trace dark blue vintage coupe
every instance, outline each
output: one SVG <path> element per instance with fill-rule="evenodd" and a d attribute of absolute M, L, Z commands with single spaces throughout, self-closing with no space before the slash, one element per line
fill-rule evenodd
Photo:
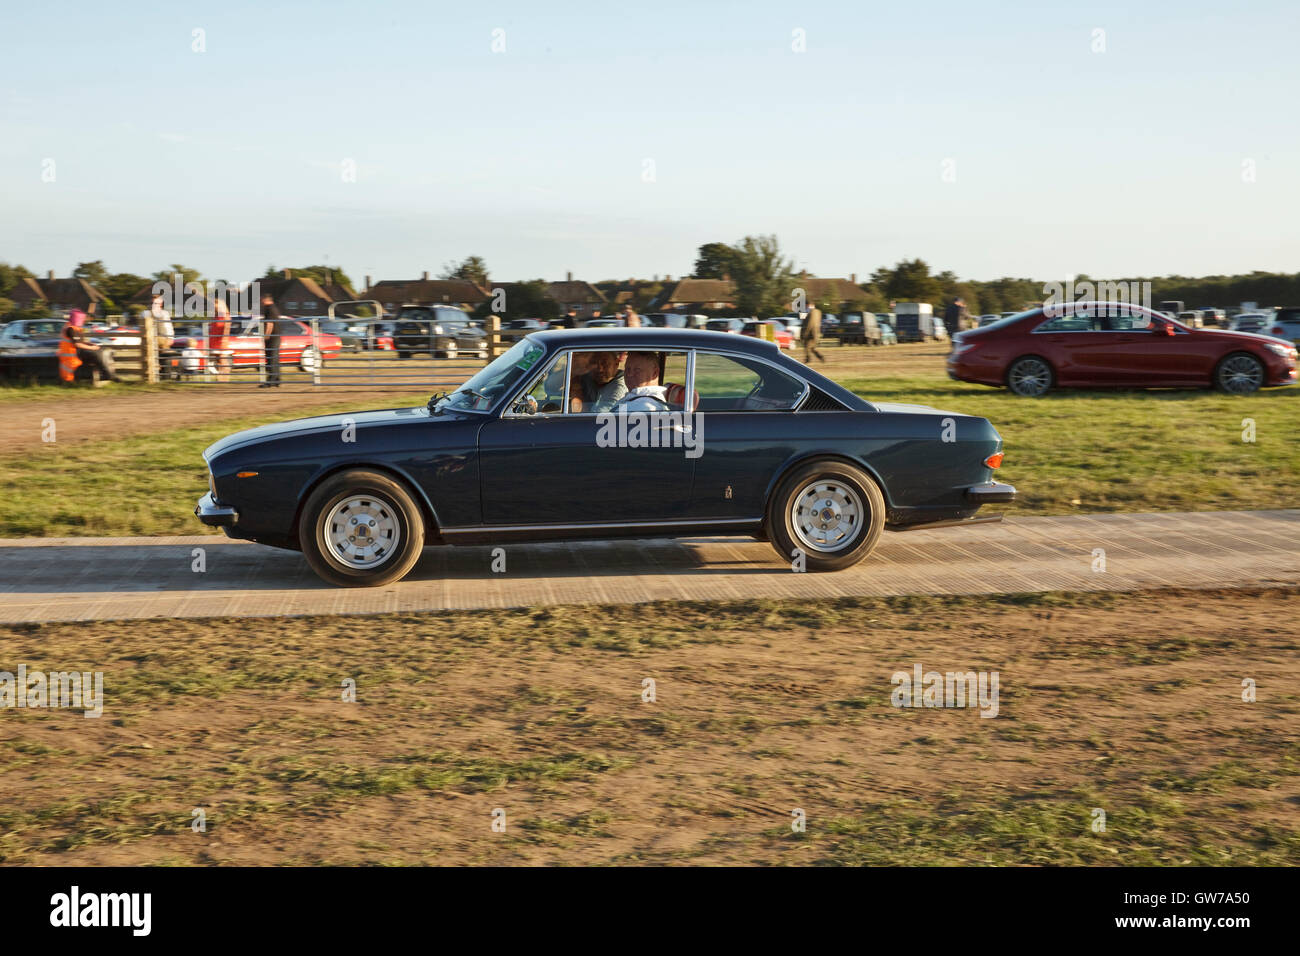
<path fill-rule="evenodd" d="M 985 503 L 1013 501 L 1016 489 L 990 479 L 1003 458 L 1000 435 L 986 419 L 919 406 L 868 402 L 782 353 L 770 342 L 706 330 L 640 328 L 542 331 L 523 338 L 452 393 L 435 395 L 426 406 L 310 418 L 241 431 L 205 450 L 211 488 L 195 508 L 199 519 L 233 537 L 300 551 L 324 580 L 346 586 L 377 586 L 403 578 L 428 544 L 504 545 L 521 541 L 730 534 L 769 540 L 781 556 L 813 571 L 839 570 L 857 563 L 871 551 L 882 532 L 971 521 Z"/>

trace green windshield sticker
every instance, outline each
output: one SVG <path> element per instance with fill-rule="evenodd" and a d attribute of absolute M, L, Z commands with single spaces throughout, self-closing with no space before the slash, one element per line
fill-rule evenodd
<path fill-rule="evenodd" d="M 516 368 L 526 371 L 534 365 L 543 352 L 541 348 L 535 348 L 526 353 L 516 364 Z"/>

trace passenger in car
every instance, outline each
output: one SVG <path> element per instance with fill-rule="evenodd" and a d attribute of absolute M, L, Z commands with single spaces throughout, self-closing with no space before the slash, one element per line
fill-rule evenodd
<path fill-rule="evenodd" d="M 665 389 L 660 383 L 660 366 L 658 354 L 650 352 L 632 352 L 627 357 L 624 375 L 628 391 L 613 406 L 614 411 L 662 412 L 670 409 Z"/>
<path fill-rule="evenodd" d="M 623 372 L 619 367 L 627 353 L 607 352 L 590 353 L 590 368 L 574 382 L 578 387 L 575 393 L 581 402 L 580 412 L 597 412 L 608 411 L 627 391 Z"/>

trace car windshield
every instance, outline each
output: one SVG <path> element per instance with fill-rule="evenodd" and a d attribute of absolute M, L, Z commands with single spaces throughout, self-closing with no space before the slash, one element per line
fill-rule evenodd
<path fill-rule="evenodd" d="M 449 395 L 436 396 L 430 400 L 429 407 L 436 411 L 451 409 L 478 412 L 487 412 L 502 394 L 511 388 L 538 363 L 545 352 L 545 348 L 528 338 L 524 338 L 472 377 L 463 385 Z"/>

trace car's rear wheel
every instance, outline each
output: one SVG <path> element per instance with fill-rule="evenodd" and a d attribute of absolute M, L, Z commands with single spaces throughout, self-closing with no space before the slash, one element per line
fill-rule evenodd
<path fill-rule="evenodd" d="M 1215 384 L 1221 391 L 1231 394 L 1248 394 L 1256 391 L 1264 384 L 1265 372 L 1263 364 L 1255 357 L 1246 353 L 1233 353 L 1224 358 L 1215 371 Z"/>
<path fill-rule="evenodd" d="M 1036 356 L 1027 356 L 1016 360 L 1009 368 L 1007 374 L 1007 386 L 1014 394 L 1024 397 L 1040 397 L 1049 391 L 1053 383 L 1053 374 L 1050 365 L 1044 360 Z"/>
<path fill-rule="evenodd" d="M 324 580 L 335 585 L 354 587 L 383 585 L 403 578 L 419 559 L 424 544 L 424 522 L 419 508 L 406 488 L 388 475 L 365 470 L 350 470 L 330 477 L 312 492 L 303 508 L 299 529 L 299 544 L 312 569 Z"/>
<path fill-rule="evenodd" d="M 323 365 L 323 357 L 320 351 L 314 346 L 308 346 L 301 351 L 298 364 L 301 371 L 309 373 Z"/>
<path fill-rule="evenodd" d="M 855 565 L 870 553 L 876 544 L 884 527 L 885 507 L 883 496 L 873 479 L 859 468 L 840 461 L 825 459 L 812 461 L 796 468 L 783 479 L 769 503 L 766 531 L 774 548 L 783 558 L 792 559 L 802 554 L 805 568 L 811 571 L 835 571 Z"/>

